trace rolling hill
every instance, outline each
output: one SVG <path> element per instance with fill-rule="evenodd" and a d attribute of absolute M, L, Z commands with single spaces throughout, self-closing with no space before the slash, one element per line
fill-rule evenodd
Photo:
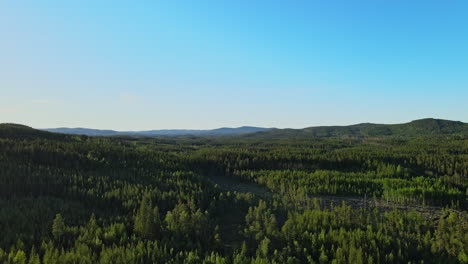
<path fill-rule="evenodd" d="M 463 122 L 429 118 L 427 118 L 401 124 L 381 124 L 365 123 L 347 126 L 326 126 L 310 127 L 302 129 L 278 129 L 269 131 L 265 131 L 247 135 L 245 136 L 254 137 L 272 137 L 279 138 L 296 137 L 303 138 L 310 137 L 319 138 L 342 137 L 359 137 L 382 136 L 422 136 L 439 135 L 468 134 L 468 124 Z"/>
<path fill-rule="evenodd" d="M 59 134 L 41 130 L 35 129 L 31 127 L 19 124 L 8 123 L 0 124 L 0 137 L 16 139 L 26 139 L 39 138 L 56 139 L 69 137 L 67 135 Z"/>

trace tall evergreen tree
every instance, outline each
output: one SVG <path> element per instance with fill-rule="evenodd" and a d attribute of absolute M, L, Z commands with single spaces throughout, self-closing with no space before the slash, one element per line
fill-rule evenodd
<path fill-rule="evenodd" d="M 160 222 L 159 211 L 157 207 L 153 208 L 151 199 L 149 195 L 145 195 L 142 200 L 136 214 L 134 218 L 134 231 L 142 237 L 147 239 L 151 239 L 156 238 L 160 229 Z"/>
<path fill-rule="evenodd" d="M 56 216 L 54 220 L 53 219 L 52 230 L 52 234 L 55 240 L 61 242 L 66 228 L 64 221 L 61 215 L 62 214 L 56 214 Z"/>

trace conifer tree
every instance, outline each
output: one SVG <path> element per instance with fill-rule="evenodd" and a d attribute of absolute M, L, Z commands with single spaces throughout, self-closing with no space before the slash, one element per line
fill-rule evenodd
<path fill-rule="evenodd" d="M 159 231 L 160 223 L 159 211 L 157 207 L 152 208 L 152 202 L 149 196 L 145 195 L 135 216 L 134 221 L 134 229 L 137 234 L 144 238 L 148 239 L 152 239 L 156 237 Z"/>
<path fill-rule="evenodd" d="M 62 214 L 56 214 L 56 216 L 54 220 L 53 219 L 52 230 L 52 234 L 55 240 L 61 242 L 63 236 L 65 232 L 65 228 L 66 228 L 64 221 L 61 215 Z"/>

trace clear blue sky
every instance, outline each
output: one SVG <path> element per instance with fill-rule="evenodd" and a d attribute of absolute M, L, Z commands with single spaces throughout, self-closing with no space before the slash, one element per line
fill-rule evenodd
<path fill-rule="evenodd" d="M 344 125 L 363 122 L 398 123 L 426 117 L 441 118 L 468 122 L 468 1 L 367 0 L 353 1 L 273 1 L 238 0 L 234 1 L 97 1 L 93 0 L 67 1 L 16 1 L 0 1 L 0 122 L 16 122 L 39 128 L 52 127 L 85 127 L 130 130 L 169 128 L 210 128 L 247 125 L 296 128 L 320 125 Z"/>

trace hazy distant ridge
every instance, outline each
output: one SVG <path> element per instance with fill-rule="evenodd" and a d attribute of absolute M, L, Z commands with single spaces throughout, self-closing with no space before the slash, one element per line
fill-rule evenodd
<path fill-rule="evenodd" d="M 222 128 L 207 130 L 172 129 L 151 130 L 147 131 L 124 131 L 104 130 L 84 128 L 57 128 L 43 129 L 43 130 L 51 132 L 69 134 L 76 134 L 92 136 L 110 136 L 121 135 L 144 136 L 164 136 L 187 135 L 239 135 L 249 133 L 264 131 L 270 130 L 272 128 L 268 128 L 245 126 L 235 128 Z"/>

